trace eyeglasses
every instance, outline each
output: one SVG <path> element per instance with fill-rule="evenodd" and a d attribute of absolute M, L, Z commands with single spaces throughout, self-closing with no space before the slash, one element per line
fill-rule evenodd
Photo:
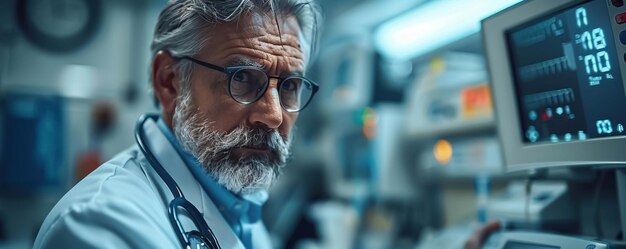
<path fill-rule="evenodd" d="M 294 75 L 283 78 L 273 76 L 269 76 L 266 72 L 255 66 L 244 66 L 222 67 L 192 58 L 192 57 L 185 56 L 180 59 L 186 59 L 204 67 L 225 73 L 228 77 L 228 87 L 229 95 L 237 102 L 246 105 L 254 103 L 260 99 L 265 93 L 269 85 L 269 80 L 273 78 L 280 80 L 277 87 L 280 101 L 282 108 L 288 112 L 298 112 L 305 108 L 319 89 L 318 85 L 312 81 L 302 76 Z"/>

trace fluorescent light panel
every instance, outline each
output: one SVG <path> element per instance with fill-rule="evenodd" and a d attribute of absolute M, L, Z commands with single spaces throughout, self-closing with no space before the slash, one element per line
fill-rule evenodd
<path fill-rule="evenodd" d="M 414 58 L 480 31 L 480 21 L 485 18 L 522 0 L 433 0 L 407 13 L 382 24 L 375 32 L 375 47 L 386 57 L 392 59 L 406 60 Z"/>

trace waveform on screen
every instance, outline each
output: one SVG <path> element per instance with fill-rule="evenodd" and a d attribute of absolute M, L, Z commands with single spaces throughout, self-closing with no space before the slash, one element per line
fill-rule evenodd
<path fill-rule="evenodd" d="M 565 88 L 556 90 L 538 93 L 524 96 L 525 107 L 529 109 L 533 109 L 548 106 L 557 106 L 569 104 L 573 103 L 576 100 L 573 89 L 569 88 Z"/>
<path fill-rule="evenodd" d="M 551 37 L 556 37 L 565 34 L 564 23 L 562 19 L 554 17 L 542 22 L 536 24 L 514 34 L 513 33 L 513 38 L 515 42 L 518 47 L 526 47 L 538 44 L 547 40 Z"/>
<path fill-rule="evenodd" d="M 576 62 L 573 48 L 572 43 L 562 43 L 563 56 L 558 57 L 523 66 L 518 69 L 518 74 L 520 79 L 524 82 L 531 81 L 535 79 L 557 74 L 567 72 L 576 71 Z"/>

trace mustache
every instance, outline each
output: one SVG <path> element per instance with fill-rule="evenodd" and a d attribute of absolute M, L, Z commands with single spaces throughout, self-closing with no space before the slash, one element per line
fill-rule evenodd
<path fill-rule="evenodd" d="M 282 161 L 286 160 L 284 158 L 288 157 L 289 138 L 286 138 L 280 134 L 277 130 L 273 129 L 253 128 L 245 126 L 240 126 L 232 131 L 225 134 L 220 141 L 215 144 L 216 156 L 220 158 L 228 157 L 233 149 L 247 147 L 249 148 L 264 149 L 270 150 L 274 157 L 278 157 Z"/>

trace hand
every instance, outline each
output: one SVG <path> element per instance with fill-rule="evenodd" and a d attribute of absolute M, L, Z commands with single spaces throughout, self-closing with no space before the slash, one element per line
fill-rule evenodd
<path fill-rule="evenodd" d="M 497 221 L 490 221 L 475 231 L 474 232 L 466 242 L 464 246 L 464 249 L 480 249 L 487 238 L 495 231 L 499 230 L 501 227 L 500 228 L 500 223 Z"/>

